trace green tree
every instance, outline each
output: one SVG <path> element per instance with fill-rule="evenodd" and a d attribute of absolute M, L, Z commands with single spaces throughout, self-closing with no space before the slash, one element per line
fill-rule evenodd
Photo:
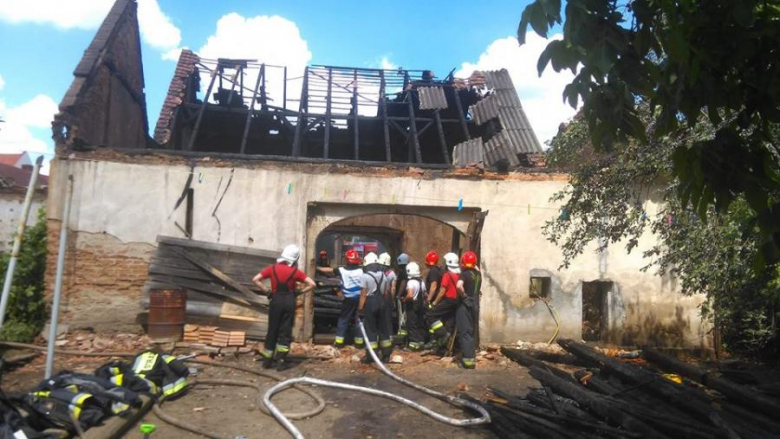
<path fill-rule="evenodd" d="M 677 196 L 681 182 L 674 174 L 672 157 L 679 148 L 684 148 L 712 135 L 718 128 L 705 121 L 694 128 L 683 128 L 670 135 L 650 139 L 646 142 L 635 140 L 616 142 L 608 153 L 597 151 L 590 143 L 587 119 L 579 115 L 551 143 L 548 160 L 551 165 L 565 169 L 571 175 L 570 184 L 553 198 L 563 202 L 566 213 L 547 222 L 543 230 L 549 240 L 562 248 L 565 267 L 592 242 L 597 241 L 602 248 L 624 242 L 629 252 L 635 249 L 642 234 L 653 232 L 657 238 L 657 244 L 649 249 L 643 249 L 647 262 L 646 269 L 672 274 L 679 279 L 682 294 L 704 293 L 707 299 L 701 310 L 704 317 L 714 319 L 721 331 L 724 343 L 731 351 L 754 355 L 766 352 L 774 336 L 773 315 L 778 306 L 778 274 L 771 270 L 756 272 L 750 263 L 761 247 L 755 223 L 751 223 L 752 209 L 742 196 L 736 198 L 727 213 L 715 215 L 713 206 L 697 210 L 680 202 Z M 643 123 L 651 123 L 653 116 L 648 105 L 638 106 L 638 116 Z M 646 204 L 651 199 L 662 208 L 657 212 L 646 212 Z"/>
<path fill-rule="evenodd" d="M 540 76 L 549 63 L 557 71 L 569 69 L 576 75 L 573 82 L 565 87 L 562 97 L 575 107 L 582 101 L 582 113 L 588 127 L 588 136 L 596 151 L 610 152 L 618 142 L 631 138 L 657 146 L 656 140 L 704 123 L 716 128 L 694 141 L 679 145 L 665 157 L 669 164 L 668 171 L 677 177 L 676 196 L 683 207 L 690 205 L 703 219 L 712 206 L 717 214 L 727 212 L 730 205 L 740 199 L 747 204 L 745 231 L 754 234 L 759 250 L 752 255 L 757 272 L 780 260 L 780 199 L 773 196 L 780 188 L 780 157 L 777 140 L 771 132 L 780 120 L 780 0 L 568 0 L 563 21 L 561 0 L 536 0 L 524 9 L 518 30 L 519 42 L 523 43 L 529 25 L 544 38 L 555 24 L 563 24 L 563 38 L 550 43 L 537 61 Z M 643 103 L 650 106 L 650 117 L 642 119 L 639 108 Z"/>
<path fill-rule="evenodd" d="M 46 316 L 46 307 L 44 299 L 44 281 L 46 262 L 46 218 L 44 209 L 40 209 L 38 213 L 38 220 L 35 225 L 26 229 L 20 252 L 13 283 L 10 293 L 8 308 L 4 325 L 0 331 L 0 339 L 21 342 L 29 342 L 41 332 Z M 10 258 L 10 253 L 3 253 L 0 257 L 0 288 L 2 287 Z"/>

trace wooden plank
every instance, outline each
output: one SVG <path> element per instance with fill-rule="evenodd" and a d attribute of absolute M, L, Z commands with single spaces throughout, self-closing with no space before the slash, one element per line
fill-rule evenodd
<path fill-rule="evenodd" d="M 233 288 L 242 293 L 249 302 L 253 303 L 256 295 L 251 291 L 222 272 L 204 261 L 196 257 L 191 255 L 185 250 L 176 250 L 180 255 L 196 265 L 211 275 Z"/>
<path fill-rule="evenodd" d="M 122 438 L 131 429 L 151 410 L 154 401 L 150 396 L 142 394 L 138 394 L 143 404 L 137 409 L 132 410 L 129 414 L 122 416 L 112 416 L 102 425 L 91 428 L 84 433 L 83 439 L 109 439 Z"/>
<path fill-rule="evenodd" d="M 259 306 L 267 306 L 266 304 L 257 300 L 250 301 L 246 298 L 227 289 L 221 286 L 215 285 L 211 285 L 188 279 L 171 276 L 157 276 L 154 281 L 177 286 L 219 296 L 248 306 L 251 304 Z"/>
<path fill-rule="evenodd" d="M 169 237 L 161 235 L 157 237 L 157 242 L 161 244 L 167 244 L 180 247 L 191 248 L 205 250 L 210 250 L 234 254 L 254 256 L 276 259 L 280 252 L 260 249 L 255 249 L 247 247 L 242 247 L 192 240 L 181 238 Z"/>

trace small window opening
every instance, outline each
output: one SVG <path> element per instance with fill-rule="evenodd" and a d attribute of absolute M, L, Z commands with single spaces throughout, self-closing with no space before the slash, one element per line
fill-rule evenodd
<path fill-rule="evenodd" d="M 529 291 L 529 297 L 536 299 L 549 299 L 551 295 L 551 278 L 547 276 L 531 276 L 530 286 Z"/>

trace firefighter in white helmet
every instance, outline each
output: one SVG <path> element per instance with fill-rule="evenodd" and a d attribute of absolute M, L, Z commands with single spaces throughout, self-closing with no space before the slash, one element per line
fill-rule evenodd
<path fill-rule="evenodd" d="M 296 245 L 292 244 L 285 247 L 277 261 L 277 263 L 264 269 L 253 278 L 253 282 L 263 293 L 268 293 L 270 299 L 267 336 L 262 354 L 264 358 L 263 367 L 270 368 L 276 360 L 278 370 L 286 369 L 285 358 L 290 350 L 295 311 L 296 295 L 312 291 L 316 285 L 313 280 L 296 267 L 300 256 L 300 248 Z M 271 286 L 270 293 L 262 280 L 270 279 Z M 296 293 L 299 282 L 306 285 Z"/>
<path fill-rule="evenodd" d="M 428 310 L 426 317 L 427 324 L 431 339 L 427 347 L 434 349 L 441 350 L 446 347 L 446 341 L 449 333 L 454 326 L 455 316 L 458 305 L 458 293 L 456 289 L 460 272 L 459 259 L 457 254 L 450 252 L 444 256 L 445 264 L 447 269 L 442 278 L 440 287 L 438 292 L 430 292 L 434 295 L 431 303 L 432 309 Z"/>
<path fill-rule="evenodd" d="M 393 348 L 391 337 L 383 323 L 386 318 L 386 313 L 384 293 L 388 290 L 386 277 L 384 271 L 383 266 L 378 263 L 378 258 L 374 252 L 367 254 L 364 258 L 364 272 L 362 280 L 362 287 L 358 310 L 358 317 L 362 318 L 368 339 L 364 342 L 375 351 L 383 362 L 389 361 Z M 367 363 L 373 362 L 368 351 L 362 361 Z"/>
<path fill-rule="evenodd" d="M 402 302 L 406 316 L 404 328 L 401 329 L 408 335 L 408 348 L 413 351 L 418 351 L 422 348 L 425 341 L 425 321 L 424 316 L 426 300 L 426 283 L 422 280 L 419 264 L 412 262 L 405 267 L 409 278 L 406 285 L 406 291 L 398 293 Z"/>
<path fill-rule="evenodd" d="M 397 292 L 396 290 L 397 276 L 391 267 L 392 259 L 389 253 L 385 252 L 378 256 L 378 263 L 383 268 L 386 280 L 384 295 L 385 302 L 384 305 L 386 310 L 382 324 L 384 325 L 384 331 L 390 335 L 391 341 L 395 333 L 393 321 L 393 312 L 397 306 L 395 305 Z"/>

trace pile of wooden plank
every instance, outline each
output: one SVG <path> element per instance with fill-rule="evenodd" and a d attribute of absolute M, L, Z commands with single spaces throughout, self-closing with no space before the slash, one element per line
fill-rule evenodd
<path fill-rule="evenodd" d="M 482 402 L 492 416 L 491 428 L 499 437 L 530 437 L 569 438 L 596 437 L 629 438 L 633 437 L 740 438 L 777 437 L 780 431 L 780 401 L 758 387 L 744 386 L 649 348 L 642 349 L 642 358 L 625 361 L 607 356 L 590 346 L 569 340 L 560 340 L 559 344 L 569 353 L 554 355 L 540 355 L 533 351 L 502 347 L 503 355 L 531 369 L 529 373 L 541 383 L 541 388 L 532 390 L 524 396 L 511 395 L 494 388 Z"/>
<path fill-rule="evenodd" d="M 148 306 L 148 297 L 150 289 L 161 289 L 174 288 L 187 290 L 186 323 L 219 327 L 226 330 L 244 331 L 250 339 L 263 340 L 267 331 L 267 314 L 268 300 L 251 281 L 262 268 L 275 263 L 277 252 L 161 236 L 157 236 L 158 246 L 153 255 L 149 269 L 149 275 L 144 291 L 142 306 Z"/>

